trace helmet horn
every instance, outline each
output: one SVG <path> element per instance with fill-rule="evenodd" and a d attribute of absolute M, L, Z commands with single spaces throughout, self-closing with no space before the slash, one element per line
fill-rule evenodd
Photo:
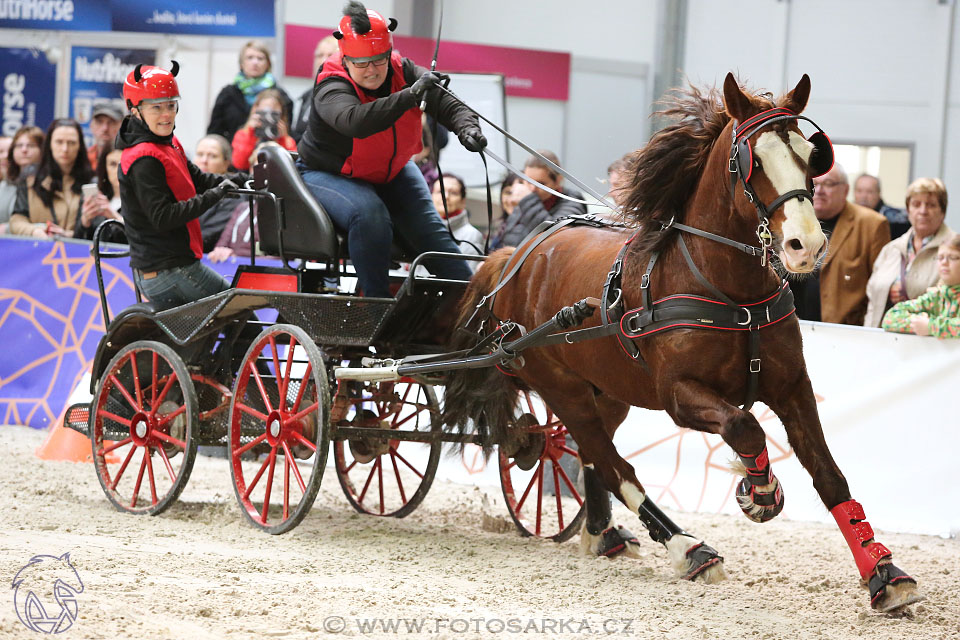
<path fill-rule="evenodd" d="M 392 32 L 397 28 L 398 24 L 397 20 L 394 18 L 390 18 L 389 21 L 388 29 L 391 33 Z"/>
<path fill-rule="evenodd" d="M 172 76 L 176 77 L 179 71 L 179 64 L 176 60 L 172 60 L 172 64 L 170 72 Z"/>
<path fill-rule="evenodd" d="M 142 64 L 137 64 L 133 72 L 135 82 L 139 83 L 140 82 L 142 78 L 141 71 Z"/>

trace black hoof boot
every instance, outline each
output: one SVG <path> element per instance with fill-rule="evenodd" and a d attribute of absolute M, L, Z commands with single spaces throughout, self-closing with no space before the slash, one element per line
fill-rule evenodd
<path fill-rule="evenodd" d="M 871 598 L 871 607 L 879 612 L 890 613 L 895 612 L 911 604 L 926 599 L 917 589 L 917 581 L 891 563 L 885 563 L 877 566 L 873 574 L 867 582 Z"/>
<path fill-rule="evenodd" d="M 628 543 L 639 544 L 637 538 L 628 530 L 624 526 L 609 527 L 601 533 L 596 553 L 599 556 L 612 557 L 625 551 Z"/>
<path fill-rule="evenodd" d="M 693 581 L 707 569 L 722 562 L 724 558 L 714 549 L 702 542 L 693 546 L 686 552 L 686 556 L 689 562 L 689 569 L 686 574 L 682 576 L 683 579 Z"/>

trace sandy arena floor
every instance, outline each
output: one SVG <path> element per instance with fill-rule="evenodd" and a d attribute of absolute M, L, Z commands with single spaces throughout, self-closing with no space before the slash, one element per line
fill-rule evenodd
<path fill-rule="evenodd" d="M 835 527 L 779 520 L 758 526 L 739 516 L 669 514 L 724 555 L 730 580 L 711 586 L 677 580 L 669 569 L 665 550 L 648 539 L 640 523 L 621 507 L 618 520 L 641 536 L 645 557 L 609 561 L 581 556 L 577 537 L 564 544 L 519 537 L 511 525 L 496 528 L 508 518 L 499 491 L 486 490 L 494 526 L 483 527 L 483 490 L 438 481 L 418 510 L 402 521 L 358 515 L 349 507 L 331 470 L 327 470 L 316 504 L 300 526 L 284 536 L 267 536 L 246 523 L 235 500 L 226 461 L 200 456 L 180 501 L 160 517 L 136 517 L 119 513 L 105 500 L 92 465 L 41 461 L 32 455 L 46 433 L 19 427 L 0 427 L 0 443 L 7 455 L 0 471 L 0 574 L 7 585 L 34 554 L 60 555 L 68 551 L 85 588 L 78 598 L 79 617 L 63 638 L 315 638 L 324 637 L 493 638 L 528 637 L 557 638 L 597 636 L 684 639 L 913 638 L 946 640 L 960 638 L 960 540 L 878 532 L 879 539 L 894 551 L 897 564 L 917 578 L 928 599 L 913 607 L 912 615 L 894 617 L 872 613 L 846 546 Z M 36 638 L 16 617 L 12 588 L 0 603 L 0 638 Z M 397 630 L 385 631 L 383 624 L 400 624 Z"/>

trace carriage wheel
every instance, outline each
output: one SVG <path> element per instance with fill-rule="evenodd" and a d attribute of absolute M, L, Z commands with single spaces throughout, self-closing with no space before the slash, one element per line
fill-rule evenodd
<path fill-rule="evenodd" d="M 441 453 L 442 444 L 438 439 L 424 448 L 424 443 L 385 438 L 379 439 L 366 438 L 359 440 L 338 440 L 333 443 L 337 475 L 347 500 L 358 512 L 378 516 L 404 517 L 413 511 L 422 501 L 433 482 Z M 432 386 L 422 384 L 409 377 L 396 382 L 367 383 L 353 393 L 345 420 L 349 425 L 408 431 L 440 432 L 439 405 Z"/>
<path fill-rule="evenodd" d="M 327 458 L 330 402 L 325 367 L 320 351 L 310 337 L 300 328 L 290 325 L 275 325 L 263 331 L 247 351 L 235 382 L 230 410 L 229 443 L 231 475 L 236 495 L 246 518 L 256 526 L 272 534 L 284 533 L 299 524 L 311 507 L 318 491 Z"/>
<path fill-rule="evenodd" d="M 100 380 L 92 406 L 90 430 L 95 468 L 104 493 L 117 509 L 128 513 L 157 515 L 167 509 L 177 498 L 188 481 L 198 449 L 194 431 L 198 423 L 197 400 L 194 386 L 187 368 L 173 349 L 165 344 L 151 341 L 137 341 L 123 348 L 111 359 Z"/>
<path fill-rule="evenodd" d="M 498 453 L 502 490 L 511 517 L 522 535 L 549 538 L 557 542 L 563 542 L 578 532 L 586 512 L 584 499 L 575 483 L 580 459 L 566 428 L 540 398 L 525 390 L 522 394 L 517 425 L 529 431 L 528 446 L 508 455 L 501 447 Z"/>

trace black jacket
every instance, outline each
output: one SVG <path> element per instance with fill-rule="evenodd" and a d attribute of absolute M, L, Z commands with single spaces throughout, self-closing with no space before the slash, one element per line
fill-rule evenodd
<path fill-rule="evenodd" d="M 367 93 L 379 99 L 363 104 L 351 84 L 343 78 L 328 77 L 316 87 L 307 129 L 298 143 L 298 150 L 304 162 L 311 168 L 338 174 L 345 161 L 353 152 L 353 138 L 364 138 L 388 128 L 418 102 L 408 88 L 427 70 L 405 57 L 402 62 L 403 76 L 408 87 L 391 94 L 391 86 L 394 72 L 392 66 L 381 88 Z M 433 93 L 426 110 L 451 131 L 458 133 L 468 125 L 480 126 L 477 116 L 450 95 Z"/>
<path fill-rule="evenodd" d="M 506 246 L 517 246 L 537 225 L 546 220 L 552 221 L 568 215 L 581 215 L 586 213 L 586 205 L 559 198 L 549 210 L 545 208 L 543 203 L 535 193 L 530 193 L 519 201 L 513 212 L 506 219 L 499 235 L 491 241 L 491 250 Z M 582 199 L 583 195 L 579 191 L 564 188 L 559 190 L 566 195 L 575 198 Z"/>
<path fill-rule="evenodd" d="M 290 129 L 290 135 L 298 143 L 307 129 L 309 122 L 309 117 L 312 107 L 313 88 L 311 87 L 302 93 L 298 99 L 299 103 L 299 108 L 297 113 L 296 120 L 292 122 Z"/>
<path fill-rule="evenodd" d="M 241 90 L 233 83 L 222 88 L 216 99 L 211 115 L 210 123 L 207 130 L 207 134 L 219 134 L 225 137 L 228 141 L 232 141 L 234 135 L 247 121 L 250 112 L 250 108 Z M 273 86 L 281 95 L 281 102 L 287 122 L 292 122 L 292 101 L 286 93 L 278 86 Z"/>
<path fill-rule="evenodd" d="M 184 158 L 198 196 L 178 202 L 168 184 L 163 164 L 155 157 L 145 156 L 136 159 L 124 173 L 122 160 L 119 175 L 121 209 L 131 253 L 131 266 L 144 271 L 153 271 L 192 264 L 197 259 L 190 247 L 190 238 L 186 225 L 222 199 L 223 193 L 215 187 L 227 176 L 205 173 Z M 153 142 L 160 145 L 173 145 L 173 136 L 163 137 L 156 136 L 138 119 L 127 115 L 122 124 L 116 142 L 116 148 L 124 150 L 143 142 Z"/>

